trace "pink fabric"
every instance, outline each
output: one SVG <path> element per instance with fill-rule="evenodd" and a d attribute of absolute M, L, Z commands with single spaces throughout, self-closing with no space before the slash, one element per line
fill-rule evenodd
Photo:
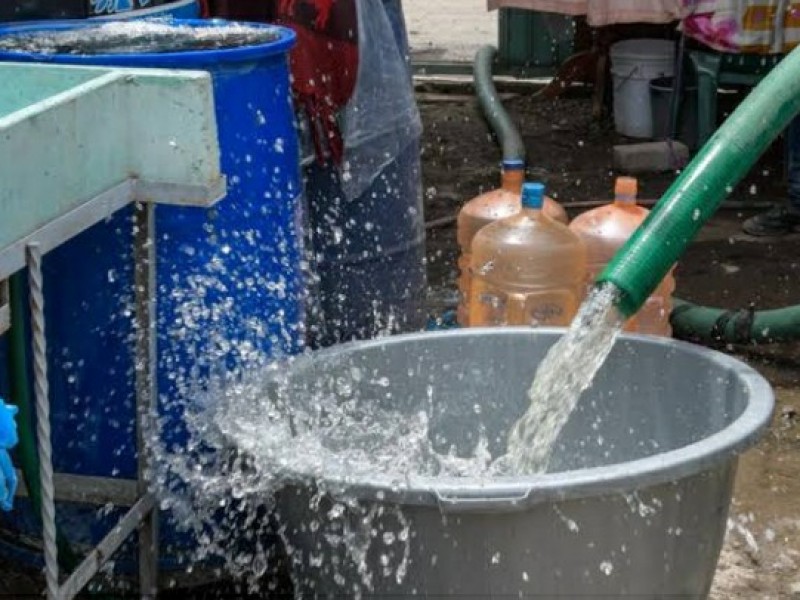
<path fill-rule="evenodd" d="M 735 52 L 739 49 L 735 40 L 739 30 L 738 24 L 735 19 L 716 19 L 712 13 L 688 16 L 682 23 L 683 32 L 688 36 L 693 38 L 714 49 L 725 52 Z"/>
<path fill-rule="evenodd" d="M 683 29 L 687 35 L 714 49 L 725 52 L 767 54 L 788 52 L 800 43 L 800 3 L 783 0 L 684 0 L 685 14 Z"/>
<path fill-rule="evenodd" d="M 800 45 L 800 2 L 787 0 L 488 0 L 488 9 L 515 8 L 571 15 L 586 15 L 590 26 L 597 27 L 625 23 L 666 23 L 682 19 L 682 28 L 687 35 L 712 48 L 723 52 L 770 53 L 784 53 Z"/>
<path fill-rule="evenodd" d="M 502 8 L 516 8 L 571 15 L 586 15 L 589 25 L 593 27 L 598 27 L 620 23 L 635 23 L 639 22 L 658 23 L 668 23 L 680 18 L 682 11 L 682 0 L 488 0 L 488 6 L 490 10 Z"/>

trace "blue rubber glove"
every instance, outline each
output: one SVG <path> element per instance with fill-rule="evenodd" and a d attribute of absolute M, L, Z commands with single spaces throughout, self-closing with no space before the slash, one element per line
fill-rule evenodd
<path fill-rule="evenodd" d="M 0 398 L 0 510 L 9 511 L 13 508 L 13 501 L 17 487 L 17 480 L 16 473 L 8 453 L 18 442 L 17 430 L 14 418 L 18 411 L 17 407 L 6 405 Z"/>

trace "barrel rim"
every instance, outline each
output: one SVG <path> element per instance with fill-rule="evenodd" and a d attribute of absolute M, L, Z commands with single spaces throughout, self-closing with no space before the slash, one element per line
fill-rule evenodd
<path fill-rule="evenodd" d="M 677 45 L 676 41 L 664 38 L 635 38 L 618 41 L 610 47 L 610 57 L 617 60 L 642 62 L 646 63 L 670 61 L 671 64 L 673 58 L 673 54 Z"/>
<path fill-rule="evenodd" d="M 715 434 L 683 447 L 625 463 L 526 477 L 500 477 L 492 479 L 415 477 L 411 482 L 400 483 L 386 476 L 380 476 L 368 481 L 356 481 L 333 478 L 322 478 L 322 484 L 362 500 L 389 502 L 412 506 L 436 506 L 443 512 L 503 513 L 521 511 L 546 502 L 570 500 L 607 495 L 624 494 L 683 479 L 705 472 L 726 468 L 741 453 L 755 444 L 769 424 L 774 408 L 774 393 L 768 381 L 754 369 L 737 359 L 714 350 L 678 340 L 635 334 L 621 334 L 617 342 L 632 342 L 665 347 L 713 363 L 735 374 L 747 392 L 747 404 L 738 418 Z M 437 337 L 457 338 L 516 335 L 560 337 L 566 330 L 562 328 L 509 328 L 475 328 L 413 333 L 365 341 L 351 342 L 298 357 L 291 369 L 309 365 L 321 358 L 339 357 L 357 350 L 374 349 Z"/>
<path fill-rule="evenodd" d="M 297 35 L 292 29 L 279 25 L 220 19 L 182 19 L 169 17 L 144 19 L 119 19 L 119 22 L 150 22 L 176 26 L 218 28 L 234 25 L 273 31 L 278 35 L 277 39 L 264 43 L 227 48 L 150 53 L 144 52 L 138 53 L 54 54 L 0 50 L 0 61 L 47 62 L 78 65 L 111 64 L 121 67 L 156 67 L 162 64 L 179 65 L 189 68 L 217 62 L 225 63 L 255 60 L 286 53 L 295 45 Z M 44 23 L 40 22 L 0 27 L 0 36 L 96 28 L 116 21 L 110 20 L 62 20 Z"/>

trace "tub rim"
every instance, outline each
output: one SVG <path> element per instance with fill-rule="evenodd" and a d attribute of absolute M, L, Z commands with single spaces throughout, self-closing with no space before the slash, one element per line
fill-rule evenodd
<path fill-rule="evenodd" d="M 416 477 L 402 484 L 385 475 L 356 481 L 339 478 L 320 478 L 327 488 L 360 500 L 395 503 L 410 506 L 436 506 L 441 512 L 469 513 L 502 513 L 522 511 L 543 503 L 629 493 L 727 467 L 744 451 L 755 445 L 770 422 L 774 408 L 774 393 L 768 381 L 754 369 L 738 359 L 705 347 L 669 338 L 622 333 L 616 343 L 632 342 L 665 347 L 709 361 L 734 374 L 746 391 L 747 401 L 743 411 L 732 423 L 710 436 L 683 447 L 624 463 L 525 477 L 499 477 L 491 481 L 473 478 L 442 477 Z M 350 353 L 435 338 L 471 338 L 514 335 L 560 337 L 566 328 L 542 328 L 508 327 L 504 328 L 474 328 L 432 332 L 420 332 L 347 343 L 306 354 L 292 360 L 289 371 L 311 365 L 321 358 L 342 358 Z"/>
<path fill-rule="evenodd" d="M 220 19 L 182 19 L 168 16 L 164 17 L 90 20 L 86 19 L 57 20 L 50 22 L 37 21 L 32 23 L 0 27 L 0 37 L 10 37 L 16 35 L 67 31 L 100 27 L 113 23 L 134 24 L 138 22 L 149 22 L 179 27 L 202 28 L 222 28 L 233 25 L 272 31 L 277 35 L 276 39 L 262 43 L 225 48 L 162 52 L 153 52 L 78 54 L 27 52 L 0 49 L 0 60 L 5 61 L 51 63 L 79 65 L 103 65 L 111 63 L 120 67 L 170 67 L 179 66 L 183 68 L 200 67 L 219 63 L 244 62 L 285 55 L 295 44 L 297 36 L 292 29 L 279 25 Z"/>

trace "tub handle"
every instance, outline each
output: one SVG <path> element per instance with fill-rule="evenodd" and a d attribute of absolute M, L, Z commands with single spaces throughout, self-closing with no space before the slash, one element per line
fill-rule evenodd
<path fill-rule="evenodd" d="M 640 68 L 638 64 L 631 69 L 631 70 L 615 87 L 615 91 L 619 91 L 621 88 L 623 86 L 638 72 Z"/>
<path fill-rule="evenodd" d="M 469 513 L 477 512 L 484 513 L 501 512 L 505 513 L 526 509 L 532 490 L 528 489 L 521 493 L 500 494 L 493 496 L 464 495 L 457 492 L 441 491 L 435 491 L 436 498 L 441 512 L 446 514 Z"/>

